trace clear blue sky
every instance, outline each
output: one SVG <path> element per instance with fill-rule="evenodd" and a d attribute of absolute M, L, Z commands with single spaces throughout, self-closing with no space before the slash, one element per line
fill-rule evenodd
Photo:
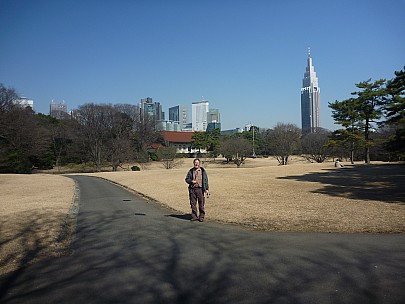
<path fill-rule="evenodd" d="M 51 100 L 66 102 L 69 110 L 88 102 L 103 103 L 138 103 L 141 98 L 150 97 L 161 102 L 167 115 L 169 107 L 179 104 L 190 105 L 203 97 L 210 102 L 210 107 L 220 109 L 223 129 L 242 127 L 249 121 L 260 127 L 271 128 L 278 122 L 290 122 L 301 126 L 300 113 L 300 89 L 307 62 L 307 48 L 310 47 L 321 90 L 321 126 L 334 129 L 328 102 L 346 99 L 356 88 L 354 84 L 367 79 L 394 78 L 394 70 L 401 70 L 405 64 L 405 0 L 341 0 L 337 1 L 317 0 L 312 1 L 294 0 L 274 1 L 256 0 L 206 0 L 202 1 L 182 0 L 126 0 L 102 1 L 70 0 L 46 1 L 0 0 L 0 82 L 34 101 L 35 111 L 47 114 Z"/>

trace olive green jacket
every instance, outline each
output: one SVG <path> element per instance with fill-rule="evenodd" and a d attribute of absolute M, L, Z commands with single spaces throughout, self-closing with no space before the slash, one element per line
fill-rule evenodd
<path fill-rule="evenodd" d="M 200 166 L 202 173 L 202 187 L 204 192 L 208 190 L 209 190 L 208 177 L 205 169 L 201 167 Z M 193 173 L 194 168 L 191 168 L 188 172 L 185 179 L 186 183 L 189 184 L 189 191 L 192 189 Z"/>

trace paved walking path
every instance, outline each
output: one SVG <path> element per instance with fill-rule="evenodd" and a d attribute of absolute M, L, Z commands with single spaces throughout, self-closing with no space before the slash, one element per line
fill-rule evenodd
<path fill-rule="evenodd" d="M 203 223 L 187 221 L 187 216 L 175 214 L 161 207 L 106 181 L 92 177 L 72 176 L 80 187 L 80 210 L 72 254 L 63 258 L 53 259 L 30 266 L 0 279 L 0 303 L 7 303 L 402 303 L 405 298 L 405 235 L 369 235 L 302 233 L 280 233 L 247 231 L 240 228 L 207 221 Z M 209 220 L 209 204 L 206 211 Z"/>

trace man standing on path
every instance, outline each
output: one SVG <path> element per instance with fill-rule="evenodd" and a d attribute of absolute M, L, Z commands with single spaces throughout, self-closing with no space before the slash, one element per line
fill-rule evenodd
<path fill-rule="evenodd" d="M 193 164 L 194 166 L 188 172 L 186 176 L 185 180 L 189 185 L 188 189 L 189 193 L 190 203 L 192 211 L 192 217 L 191 221 L 199 220 L 200 222 L 204 222 L 205 210 L 205 199 L 204 194 L 208 196 L 210 195 L 209 191 L 208 178 L 207 174 L 204 168 L 200 167 L 200 159 L 194 159 Z M 197 200 L 198 202 L 199 215 L 198 216 L 197 209 Z"/>

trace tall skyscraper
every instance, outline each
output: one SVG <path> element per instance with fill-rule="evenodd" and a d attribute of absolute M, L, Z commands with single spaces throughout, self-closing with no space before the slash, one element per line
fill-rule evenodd
<path fill-rule="evenodd" d="M 301 90 L 301 109 L 302 131 L 305 133 L 312 133 L 317 132 L 318 128 L 320 128 L 320 89 L 318 85 L 318 79 L 312 62 L 312 58 L 310 53 L 310 49 L 308 47 L 308 58 L 306 70 L 304 74 L 303 83 Z"/>
<path fill-rule="evenodd" d="M 207 125 L 207 114 L 209 110 L 209 102 L 207 101 L 201 101 L 199 102 L 193 102 L 192 105 L 192 127 L 193 131 L 206 131 Z"/>
<path fill-rule="evenodd" d="M 152 98 L 149 97 L 141 99 L 140 106 L 141 114 L 144 115 L 148 115 L 153 119 L 155 123 L 157 123 L 164 120 L 165 118 L 165 114 L 162 109 L 160 102 L 153 102 Z"/>
<path fill-rule="evenodd" d="M 178 122 L 181 130 L 185 127 L 188 122 L 188 110 L 186 105 L 179 105 L 169 108 L 169 121 L 176 122 Z"/>
<path fill-rule="evenodd" d="M 207 130 L 221 129 L 220 114 L 219 110 L 217 109 L 209 109 L 209 110 L 207 114 Z"/>
<path fill-rule="evenodd" d="M 209 109 L 208 113 L 207 114 L 207 119 L 208 123 L 220 123 L 220 113 L 218 109 Z"/>

